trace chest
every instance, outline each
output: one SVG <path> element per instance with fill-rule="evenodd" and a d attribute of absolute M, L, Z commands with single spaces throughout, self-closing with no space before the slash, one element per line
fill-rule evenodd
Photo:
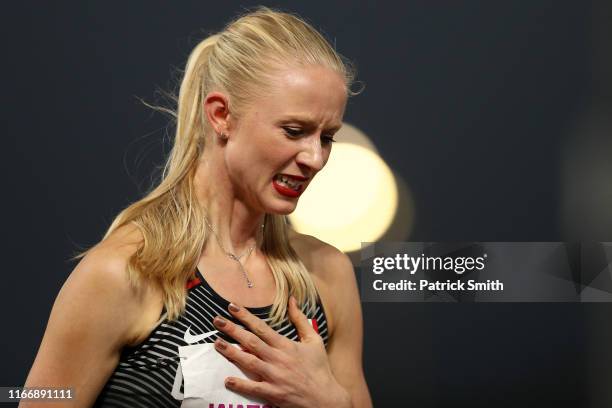
<path fill-rule="evenodd" d="M 210 367 L 216 360 L 206 360 L 207 356 L 217 357 L 212 344 L 220 336 L 212 322 L 213 318 L 227 310 L 228 303 L 199 276 L 189 289 L 185 312 L 175 321 L 164 320 L 150 334 L 143 343 L 124 349 L 117 367 L 102 391 L 95 406 L 109 406 L 118 400 L 136 400 L 144 406 L 151 407 L 179 407 L 185 395 L 194 392 L 194 385 L 209 384 L 214 380 L 219 380 L 219 389 L 223 389 L 222 384 L 225 376 L 214 370 L 202 370 L 202 367 Z M 328 336 L 326 317 L 322 307 L 319 304 L 309 317 L 327 346 Z M 286 321 L 275 329 L 278 333 L 294 341 L 298 341 L 297 332 L 290 322 Z M 262 319 L 269 318 L 269 308 L 250 309 L 253 314 Z M 142 390 L 143 384 L 152 388 L 143 394 Z M 201 377 L 208 372 L 209 377 Z"/>
<path fill-rule="evenodd" d="M 272 305 L 276 292 L 275 280 L 272 271 L 264 257 L 253 257 L 244 262 L 239 262 L 230 258 L 216 259 L 201 259 L 198 265 L 198 270 L 201 276 L 214 291 L 223 299 L 243 306 L 257 308 Z"/>

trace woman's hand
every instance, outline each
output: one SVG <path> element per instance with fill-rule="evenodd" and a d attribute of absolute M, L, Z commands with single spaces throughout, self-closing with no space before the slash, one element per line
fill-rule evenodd
<path fill-rule="evenodd" d="M 220 317 L 215 317 L 214 324 L 219 330 L 237 340 L 244 350 L 231 346 L 220 338 L 214 345 L 219 352 L 242 369 L 257 376 L 261 381 L 230 377 L 225 380 L 226 387 L 232 391 L 260 398 L 280 407 L 351 407 L 350 395 L 336 380 L 331 371 L 323 341 L 297 306 L 295 299 L 291 296 L 288 308 L 289 318 L 296 327 L 300 342 L 293 341 L 277 333 L 262 320 L 252 314 L 245 308 L 230 304 L 229 311 L 248 328 L 250 332 L 235 324 Z"/>

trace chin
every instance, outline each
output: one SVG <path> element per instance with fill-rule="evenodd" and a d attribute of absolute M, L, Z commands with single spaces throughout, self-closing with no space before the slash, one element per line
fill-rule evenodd
<path fill-rule="evenodd" d="M 288 215 L 295 211 L 297 204 L 297 200 L 294 202 L 274 203 L 267 207 L 266 212 L 271 214 L 282 215 Z"/>

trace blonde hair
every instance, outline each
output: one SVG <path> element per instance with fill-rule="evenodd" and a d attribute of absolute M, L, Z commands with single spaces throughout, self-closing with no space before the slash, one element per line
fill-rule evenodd
<path fill-rule="evenodd" d="M 139 247 L 128 261 L 127 270 L 130 283 L 136 286 L 143 280 L 154 280 L 160 285 L 168 319 L 174 320 L 184 311 L 186 300 L 186 283 L 193 274 L 209 235 L 204 220 L 204 212 L 197 200 L 194 187 L 194 176 L 207 133 L 211 130 L 203 110 L 204 99 L 211 90 L 223 90 L 229 94 L 233 117 L 239 117 L 241 111 L 250 101 L 262 95 L 276 68 L 291 66 L 320 65 L 331 69 L 344 77 L 348 96 L 353 94 L 350 87 L 354 78 L 354 70 L 330 45 L 319 32 L 295 15 L 261 7 L 228 23 L 224 30 L 203 40 L 192 50 L 186 65 L 177 100 L 176 129 L 173 147 L 165 165 L 160 182 L 145 197 L 130 205 L 118 214 L 106 232 L 104 239 L 121 227 L 131 223 L 139 229 L 143 237 Z M 319 299 L 310 275 L 289 243 L 288 237 L 289 225 L 285 215 L 265 214 L 262 250 L 265 254 L 276 283 L 276 293 L 271 312 L 271 324 L 278 324 L 286 314 L 288 296 L 293 295 L 300 304 L 312 308 Z"/>

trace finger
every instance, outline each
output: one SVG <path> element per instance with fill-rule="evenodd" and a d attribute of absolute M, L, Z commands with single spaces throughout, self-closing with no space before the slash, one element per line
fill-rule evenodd
<path fill-rule="evenodd" d="M 289 340 L 274 330 L 261 319 L 254 315 L 245 308 L 232 303 L 231 302 L 228 309 L 231 314 L 237 318 L 255 335 L 269 345 L 280 348 Z"/>
<path fill-rule="evenodd" d="M 220 331 L 234 339 L 239 343 L 246 352 L 252 353 L 267 361 L 273 357 L 269 346 L 257 336 L 238 325 L 230 321 L 219 316 L 217 316 L 213 321 L 213 323 Z"/>
<path fill-rule="evenodd" d="M 293 296 L 290 296 L 288 308 L 289 317 L 292 322 L 296 328 L 300 341 L 304 342 L 317 335 L 317 333 L 309 322 L 307 318 L 302 312 L 298 306 L 297 302 Z"/>
<path fill-rule="evenodd" d="M 279 393 L 269 384 L 265 382 L 254 381 L 247 379 L 232 377 L 228 377 L 225 381 L 225 386 L 232 391 L 242 394 L 251 396 L 268 402 L 277 405 L 281 400 Z"/>
<path fill-rule="evenodd" d="M 215 342 L 215 349 L 226 358 L 243 370 L 250 374 L 254 374 L 261 378 L 269 378 L 270 368 L 269 364 L 265 362 L 253 354 L 243 351 L 237 347 L 236 347 L 221 339 L 217 339 Z"/>

